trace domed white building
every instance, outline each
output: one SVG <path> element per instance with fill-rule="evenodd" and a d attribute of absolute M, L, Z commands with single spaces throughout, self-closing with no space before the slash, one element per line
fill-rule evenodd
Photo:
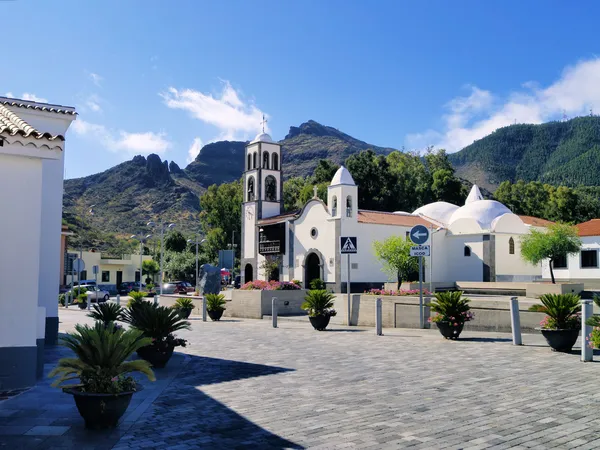
<path fill-rule="evenodd" d="M 531 226 L 542 227 L 550 223 L 541 219 L 515 215 L 505 205 L 493 200 L 485 200 L 477 186 L 473 186 L 464 205 L 460 206 L 445 202 L 435 202 L 422 206 L 411 213 L 399 211 L 395 213 L 361 210 L 357 204 L 358 189 L 349 171 L 343 166 L 337 170 L 328 188 L 327 204 L 315 196 L 299 211 L 282 214 L 281 147 L 263 132 L 247 145 L 242 233 L 242 282 L 266 278 L 264 261 L 268 259 L 279 263 L 279 281 L 299 280 L 306 288 L 314 278 L 321 278 L 335 292 L 347 292 L 348 259 L 340 253 L 341 237 L 357 237 L 358 253 L 350 258 L 351 292 L 361 292 L 372 287 L 381 287 L 386 281 L 395 281 L 382 271 L 382 263 L 374 256 L 373 243 L 397 235 L 408 237 L 411 228 L 418 224 L 429 227 L 431 236 L 428 243 L 432 246 L 432 256 L 425 259 L 425 282 L 431 281 L 437 286 L 454 286 L 455 281 L 528 281 L 541 278 L 541 267 L 529 265 L 521 260 L 519 249 L 519 239 Z"/>

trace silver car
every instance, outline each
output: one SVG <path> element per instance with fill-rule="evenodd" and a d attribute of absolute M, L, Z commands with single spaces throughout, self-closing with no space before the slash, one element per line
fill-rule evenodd
<path fill-rule="evenodd" d="M 83 288 L 84 286 L 87 290 L 86 294 L 88 298 L 88 301 L 94 302 L 98 301 L 99 302 L 107 302 L 110 298 L 110 293 L 107 291 L 94 286 L 88 286 L 82 285 Z"/>

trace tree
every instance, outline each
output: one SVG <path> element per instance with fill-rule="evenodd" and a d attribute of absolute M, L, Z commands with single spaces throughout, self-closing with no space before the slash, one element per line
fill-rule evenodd
<path fill-rule="evenodd" d="M 302 177 L 294 177 L 284 181 L 283 191 L 284 205 L 284 211 L 293 211 L 301 208 L 302 206 L 299 201 L 300 193 L 307 183 L 306 179 Z"/>
<path fill-rule="evenodd" d="M 526 261 L 536 265 L 548 258 L 552 283 L 554 284 L 555 280 L 553 272 L 553 263 L 557 258 L 562 257 L 579 252 L 581 247 L 581 240 L 579 239 L 577 229 L 571 226 L 564 224 L 554 224 L 549 226 L 546 231 L 539 231 L 535 229 L 531 229 L 530 233 L 521 238 L 521 256 Z"/>
<path fill-rule="evenodd" d="M 462 183 L 454 175 L 453 170 L 445 169 L 439 169 L 433 173 L 433 182 L 431 188 L 433 197 L 437 201 L 444 201 L 455 204 L 463 204 L 466 197 Z"/>
<path fill-rule="evenodd" d="M 164 240 L 165 250 L 168 251 L 178 252 L 182 252 L 187 249 L 187 240 L 180 231 L 172 231 L 166 236 Z"/>
<path fill-rule="evenodd" d="M 160 270 L 159 264 L 156 261 L 152 260 L 145 260 L 142 264 L 142 273 L 148 275 L 149 279 L 153 279 L 154 277 Z"/>
<path fill-rule="evenodd" d="M 354 154 L 347 158 L 346 165 L 358 187 L 358 204 L 364 209 L 384 211 L 388 211 L 393 210 L 397 202 L 395 192 L 396 183 L 397 179 L 391 171 L 385 156 L 381 155 L 377 155 L 371 150 L 367 150 Z"/>
<path fill-rule="evenodd" d="M 410 257 L 410 249 L 413 244 L 405 238 L 401 236 L 393 236 L 381 241 L 375 241 L 373 245 L 374 252 L 376 257 L 383 262 L 383 270 L 392 276 L 396 275 L 399 290 L 403 280 L 408 280 L 409 276 L 419 271 L 419 266 L 418 257 Z"/>
<path fill-rule="evenodd" d="M 164 268 L 169 280 L 182 280 L 189 281 L 193 283 L 195 282 L 195 265 L 196 263 L 195 254 L 188 252 L 175 252 L 171 251 L 165 253 L 165 264 Z"/>
<path fill-rule="evenodd" d="M 325 159 L 320 159 L 315 169 L 314 174 L 314 182 L 317 184 L 321 183 L 325 183 L 329 184 L 339 167 L 339 166 L 334 163 L 330 161 Z"/>

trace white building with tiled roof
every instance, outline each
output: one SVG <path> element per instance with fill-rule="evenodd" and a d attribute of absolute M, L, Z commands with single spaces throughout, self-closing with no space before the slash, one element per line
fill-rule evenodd
<path fill-rule="evenodd" d="M 56 344 L 58 332 L 58 306 L 57 301 L 61 256 L 61 231 L 65 133 L 76 116 L 74 108 L 0 97 L 0 214 L 0 300 L 0 391 L 32 385 L 44 364 L 38 358 L 45 342 Z"/>
<path fill-rule="evenodd" d="M 279 262 L 279 280 L 284 281 L 299 280 L 307 288 L 313 279 L 320 278 L 335 292 L 346 292 L 348 276 L 348 261 L 340 252 L 340 237 L 345 236 L 357 237 L 358 253 L 350 258 L 351 291 L 356 293 L 395 280 L 382 271 L 382 263 L 374 256 L 373 243 L 394 236 L 406 236 L 414 225 L 424 225 L 430 229 L 429 243 L 432 247 L 432 256 L 425 258 L 425 281 L 431 281 L 437 285 L 452 285 L 457 281 L 529 281 L 541 278 L 541 266 L 533 266 L 520 259 L 519 238 L 532 227 L 543 227 L 550 223 L 541 219 L 515 215 L 504 205 L 496 201 L 484 199 L 477 186 L 473 187 L 463 207 L 445 202 L 435 202 L 424 206 L 411 213 L 399 212 L 395 213 L 361 210 L 358 204 L 358 189 L 349 171 L 343 166 L 336 172 L 328 188 L 327 204 L 315 196 L 299 212 L 280 214 L 283 201 L 280 145 L 260 135 L 247 146 L 242 231 L 242 280 L 266 279 L 265 260 Z M 277 166 L 270 161 L 277 154 Z"/>

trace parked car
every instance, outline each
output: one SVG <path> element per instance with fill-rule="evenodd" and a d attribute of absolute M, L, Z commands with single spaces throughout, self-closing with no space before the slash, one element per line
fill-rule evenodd
<path fill-rule="evenodd" d="M 239 275 L 237 276 L 235 276 L 234 287 L 235 289 L 239 289 L 241 286 L 241 276 Z"/>
<path fill-rule="evenodd" d="M 174 281 L 163 284 L 163 294 L 186 294 L 194 291 L 194 287 L 189 282 L 183 281 Z"/>
<path fill-rule="evenodd" d="M 120 295 L 126 295 L 130 293 L 128 292 L 135 291 L 140 291 L 140 282 L 136 282 L 131 281 L 127 282 L 123 282 L 120 286 L 118 290 Z M 141 288 L 142 290 L 145 288 L 145 284 L 141 283 Z"/>
<path fill-rule="evenodd" d="M 85 280 L 77 281 L 72 284 L 75 286 L 80 285 L 85 287 L 86 286 L 96 286 L 96 281 L 92 279 L 93 280 Z"/>
<path fill-rule="evenodd" d="M 93 302 L 97 301 L 100 302 L 107 302 L 110 298 L 110 293 L 103 289 L 97 287 L 89 286 L 86 294 L 88 297 L 88 301 Z"/>

